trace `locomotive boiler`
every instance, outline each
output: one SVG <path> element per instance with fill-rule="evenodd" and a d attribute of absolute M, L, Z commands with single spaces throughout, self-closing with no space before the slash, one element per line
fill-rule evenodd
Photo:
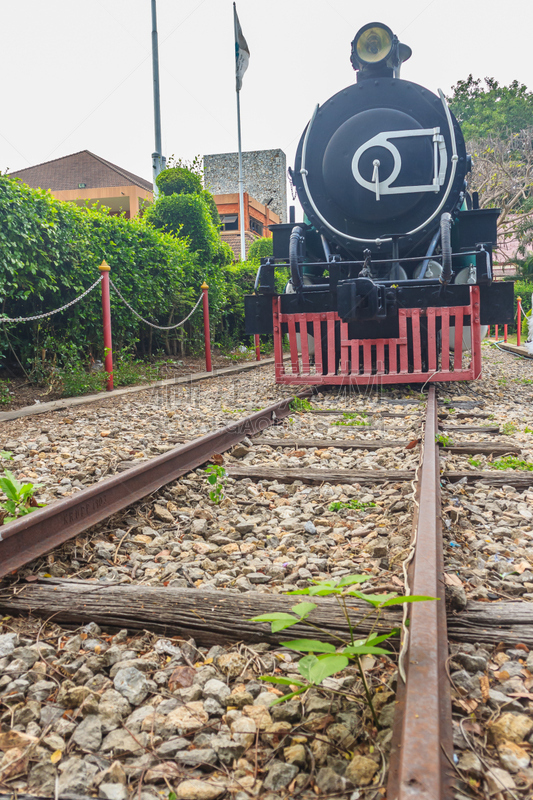
<path fill-rule="evenodd" d="M 471 167 L 462 132 L 440 89 L 437 95 L 422 86 L 399 78 L 401 65 L 412 53 L 385 24 L 371 22 L 360 29 L 352 43 L 351 62 L 358 80 L 316 108 L 300 140 L 291 177 L 305 215 L 304 223 L 295 223 L 293 208 L 290 223 L 273 226 L 273 258 L 262 259 L 253 294 L 245 298 L 246 333 L 274 334 L 277 382 L 293 384 L 361 384 L 465 380 L 478 378 L 481 372 L 481 340 L 488 324 L 513 322 L 513 285 L 492 280 L 492 250 L 496 242 L 497 209 L 480 209 L 476 193 L 469 195 L 465 178 Z M 284 289 L 280 286 L 280 270 L 290 269 L 290 278 Z M 290 360 L 284 364 L 282 347 L 288 336 Z"/>

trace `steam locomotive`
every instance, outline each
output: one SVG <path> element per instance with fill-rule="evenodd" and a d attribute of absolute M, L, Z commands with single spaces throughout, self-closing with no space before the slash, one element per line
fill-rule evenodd
<path fill-rule="evenodd" d="M 492 280 L 492 249 L 495 244 L 498 209 L 480 209 L 476 193 L 469 195 L 465 178 L 472 165 L 461 130 L 440 89 L 437 95 L 422 86 L 399 78 L 401 65 L 412 53 L 384 23 L 369 23 L 360 29 L 352 42 L 351 62 L 358 79 L 315 110 L 299 141 L 294 168 L 289 172 L 305 214 L 305 223 L 295 223 L 293 207 L 289 223 L 273 226 L 273 257 L 262 259 L 253 294 L 245 299 L 246 333 L 274 334 L 277 382 L 293 384 L 359 384 L 470 380 L 481 374 L 481 340 L 488 324 L 513 322 L 513 285 Z M 280 270 L 290 269 L 290 280 L 282 289 Z M 284 364 L 283 347 L 288 335 L 290 360 Z"/>

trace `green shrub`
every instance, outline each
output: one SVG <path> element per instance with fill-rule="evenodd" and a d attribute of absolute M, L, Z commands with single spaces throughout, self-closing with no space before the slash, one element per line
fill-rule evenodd
<path fill-rule="evenodd" d="M 199 194 L 203 192 L 202 182 L 200 176 L 184 167 L 173 167 L 164 170 L 157 176 L 156 180 L 157 186 L 161 194 L 165 196 L 170 196 L 174 194 Z"/>
<path fill-rule="evenodd" d="M 273 238 L 262 237 L 254 240 L 250 246 L 248 253 L 248 261 L 253 262 L 258 265 L 261 258 L 273 256 Z"/>

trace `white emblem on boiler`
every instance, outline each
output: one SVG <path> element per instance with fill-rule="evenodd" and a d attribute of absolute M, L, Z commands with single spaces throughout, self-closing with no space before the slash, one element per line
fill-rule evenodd
<path fill-rule="evenodd" d="M 352 165 L 352 170 L 355 180 L 363 187 L 374 193 L 378 202 L 381 195 L 400 194 L 407 194 L 423 192 L 438 192 L 444 183 L 448 161 L 446 145 L 444 138 L 440 133 L 440 127 L 428 129 L 419 129 L 381 132 L 376 135 L 360 146 L 353 156 Z M 432 137 L 433 147 L 434 176 L 431 184 L 423 185 L 391 186 L 399 175 L 402 164 L 400 152 L 390 139 L 418 137 L 427 136 Z M 371 147 L 383 147 L 391 153 L 394 163 L 393 170 L 386 179 L 380 180 L 379 171 L 381 164 L 378 158 L 373 160 L 373 172 L 371 181 L 364 179 L 359 170 L 359 162 L 363 154 Z"/>

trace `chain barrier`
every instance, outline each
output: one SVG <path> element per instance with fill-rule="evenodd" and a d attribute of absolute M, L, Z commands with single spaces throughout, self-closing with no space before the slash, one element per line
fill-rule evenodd
<path fill-rule="evenodd" d="M 182 326 L 189 320 L 198 307 L 203 297 L 203 293 L 201 293 L 195 305 L 187 317 L 177 324 L 169 326 L 159 326 L 143 318 L 126 300 L 110 278 L 109 281 L 113 289 L 121 300 L 136 317 L 146 324 L 153 328 L 160 330 L 172 330 Z"/>
<path fill-rule="evenodd" d="M 13 318 L 9 318 L 1 314 L 0 315 L 0 322 L 5 323 L 14 323 L 44 319 L 67 309 L 80 301 L 99 285 L 103 276 L 100 276 L 92 285 L 79 296 L 60 308 L 45 313 L 24 318 L 23 317 Z"/>
<path fill-rule="evenodd" d="M 0 313 L 0 322 L 5 323 L 14 323 L 34 321 L 50 317 L 65 310 L 79 302 L 84 298 L 100 284 L 103 278 L 102 274 L 94 283 L 79 296 L 63 306 L 52 311 L 28 317 L 24 317 L 10 318 Z M 160 326 L 150 322 L 137 313 L 134 309 L 123 296 L 110 278 L 110 284 L 120 299 L 136 317 L 146 324 L 153 328 L 160 330 L 172 330 L 182 326 L 189 320 L 198 307 L 203 297 L 203 292 L 199 297 L 195 305 L 187 317 L 177 324 L 170 326 Z"/>

